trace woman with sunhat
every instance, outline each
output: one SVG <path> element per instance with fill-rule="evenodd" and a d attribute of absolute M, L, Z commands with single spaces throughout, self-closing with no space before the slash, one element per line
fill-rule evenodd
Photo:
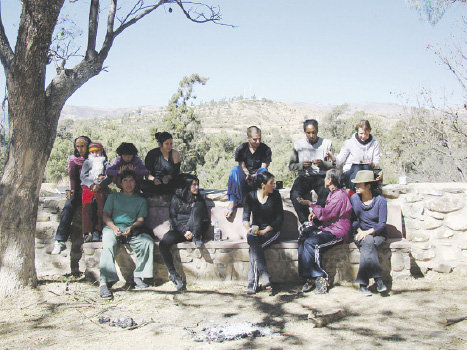
<path fill-rule="evenodd" d="M 369 278 L 374 278 L 377 291 L 381 293 L 387 290 L 382 279 L 381 267 L 378 257 L 377 247 L 385 241 L 385 232 L 387 216 L 387 204 L 386 199 L 382 196 L 379 181 L 375 180 L 373 170 L 362 170 L 356 173 L 356 179 L 350 180 L 355 184 L 356 192 L 351 198 L 351 203 L 357 220 L 353 222 L 354 238 L 355 242 L 360 249 L 360 264 L 356 282 L 360 284 L 360 291 L 365 295 L 370 296 L 371 292 L 368 289 Z"/>

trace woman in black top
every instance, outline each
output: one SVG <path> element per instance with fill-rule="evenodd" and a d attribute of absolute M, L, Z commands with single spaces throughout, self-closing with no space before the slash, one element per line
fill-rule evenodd
<path fill-rule="evenodd" d="M 183 289 L 183 281 L 176 271 L 170 249 L 172 245 L 183 242 L 192 240 L 195 246 L 199 248 L 202 244 L 203 235 L 207 229 L 210 221 L 205 200 L 199 193 L 199 181 L 197 177 L 191 174 L 187 174 L 183 176 L 183 186 L 176 190 L 175 194 L 172 198 L 169 211 L 169 218 L 171 229 L 164 236 L 159 244 L 160 252 L 169 272 L 169 278 L 176 286 L 178 291 Z"/>
<path fill-rule="evenodd" d="M 265 171 L 257 175 L 257 182 L 261 187 L 257 190 L 251 191 L 246 196 L 243 215 L 243 224 L 247 231 L 247 241 L 249 245 L 249 256 L 250 266 L 248 276 L 248 294 L 254 294 L 258 289 L 258 284 L 267 289 L 271 284 L 264 253 L 264 249 L 277 240 L 280 234 L 280 230 L 283 220 L 283 209 L 282 200 L 279 192 L 275 189 L 274 176 L 270 173 Z M 252 219 L 250 225 L 250 217 L 252 213 Z"/>
<path fill-rule="evenodd" d="M 177 151 L 173 149 L 173 139 L 171 134 L 167 132 L 159 132 L 155 134 L 156 141 L 158 141 L 159 147 L 148 152 L 145 159 L 145 166 L 149 173 L 147 176 L 147 180 L 143 181 L 142 188 L 143 193 L 148 194 L 160 194 L 173 193 L 175 189 L 176 179 L 180 172 L 180 155 Z"/>

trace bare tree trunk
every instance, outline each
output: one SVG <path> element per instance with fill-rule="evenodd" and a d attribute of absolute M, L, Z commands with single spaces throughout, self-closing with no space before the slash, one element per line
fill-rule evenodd
<path fill-rule="evenodd" d="M 45 2 L 24 0 L 17 42 L 13 59 L 7 62 L 7 79 L 9 115 L 12 133 L 8 158 L 0 184 L 0 296 L 5 296 L 22 287 L 36 284 L 34 241 L 39 192 L 45 167 L 54 142 L 60 108 L 48 109 L 45 91 L 45 68 L 48 60 L 47 53 L 53 31 L 63 0 L 56 0 Z"/>

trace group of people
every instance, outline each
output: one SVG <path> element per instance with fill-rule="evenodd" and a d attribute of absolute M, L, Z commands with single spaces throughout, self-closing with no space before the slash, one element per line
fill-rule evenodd
<path fill-rule="evenodd" d="M 129 244 L 136 254 L 137 264 L 134 274 L 135 288 L 148 288 L 148 279 L 153 278 L 153 238 L 143 223 L 148 211 L 145 196 L 168 194 L 172 195 L 169 211 L 170 229 L 159 242 L 160 253 L 169 273 L 169 278 L 179 291 L 184 288 L 184 282 L 176 270 L 170 249 L 175 244 L 191 240 L 197 248 L 202 246 L 205 233 L 210 225 L 210 219 L 205 199 L 199 191 L 199 179 L 193 175 L 180 173 L 181 156 L 173 147 L 173 138 L 169 132 L 155 133 L 159 147 L 149 151 L 143 163 L 134 144 L 122 143 L 116 150 L 119 157 L 110 165 L 102 144 L 92 141 L 84 135 L 74 140 L 75 149 L 69 163 L 71 194 L 63 209 L 52 254 L 58 254 L 65 249 L 74 210 L 82 203 L 82 229 L 85 242 L 102 240 L 103 246 L 100 262 L 100 296 L 105 299 L 113 298 L 111 287 L 118 279 L 115 266 L 115 256 L 120 244 Z M 328 285 L 328 276 L 321 263 L 321 254 L 332 246 L 349 240 L 351 232 L 362 254 L 357 280 L 364 295 L 372 295 L 368 289 L 369 279 L 374 278 L 377 289 L 381 293 L 387 289 L 383 282 L 376 248 L 385 240 L 384 234 L 387 212 L 387 205 L 374 174 L 380 160 L 379 143 L 372 137 L 370 123 L 366 120 L 357 123 L 353 137 L 346 141 L 338 155 L 334 157 L 331 140 L 318 137 L 318 122 L 312 118 L 303 123 L 305 137 L 295 142 L 288 168 L 299 173 L 289 193 L 299 221 L 298 254 L 300 276 L 304 279 L 303 293 L 315 289 L 315 293 L 326 293 Z M 235 153 L 236 164 L 230 173 L 227 188 L 229 203 L 225 215 L 230 219 L 237 206 L 243 205 L 243 225 L 246 230 L 250 261 L 247 292 L 252 295 L 262 288 L 270 288 L 271 284 L 264 250 L 279 239 L 284 216 L 281 196 L 275 188 L 275 178 L 268 170 L 272 155 L 271 149 L 261 141 L 261 130 L 255 126 L 247 128 L 247 142 L 240 144 Z M 122 191 L 109 194 L 108 186 L 112 181 Z M 319 197 L 314 205 L 308 198 L 312 189 Z"/>

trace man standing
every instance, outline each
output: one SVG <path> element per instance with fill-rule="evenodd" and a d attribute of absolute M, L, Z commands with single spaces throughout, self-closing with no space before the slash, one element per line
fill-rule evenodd
<path fill-rule="evenodd" d="M 298 200 L 313 190 L 318 194 L 317 204 L 324 207 L 329 191 L 324 185 L 324 179 L 326 175 L 326 171 L 332 167 L 332 162 L 327 159 L 327 151 L 332 152 L 332 141 L 318 137 L 318 122 L 314 119 L 309 119 L 304 122 L 303 126 L 306 137 L 295 142 L 289 162 L 289 169 L 298 172 L 298 176 L 295 180 L 290 193 L 290 197 L 301 224 L 307 221 L 309 213 L 309 206 L 301 204 Z"/>
<path fill-rule="evenodd" d="M 147 204 L 145 199 L 134 193 L 136 184 L 136 174 L 130 170 L 124 170 L 121 175 L 122 192 L 114 193 L 109 195 L 103 209 L 103 218 L 105 225 L 102 238 L 103 248 L 100 260 L 100 286 L 99 293 L 101 298 L 106 299 L 112 299 L 113 295 L 109 287 L 119 280 L 115 266 L 115 258 L 120 244 L 128 243 L 137 256 L 137 262 L 134 274 L 134 282 L 137 288 L 147 288 L 148 286 L 143 280 L 143 278 L 153 278 L 153 255 L 154 243 L 151 237 L 143 232 L 144 219 L 147 215 Z"/>

